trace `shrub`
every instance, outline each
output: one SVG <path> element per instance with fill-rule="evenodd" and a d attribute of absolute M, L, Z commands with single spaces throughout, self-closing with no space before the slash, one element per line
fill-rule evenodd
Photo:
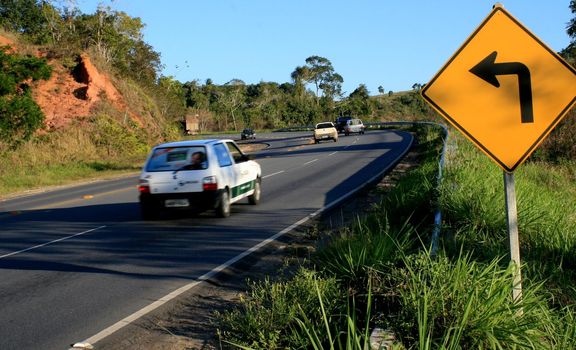
<path fill-rule="evenodd" d="M 44 115 L 39 107 L 28 94 L 23 96 L 16 96 L 11 98 L 4 96 L 0 97 L 0 144 L 4 144 L 6 149 L 16 147 L 31 137 L 35 131 L 43 125 Z"/>
<path fill-rule="evenodd" d="M 26 81 L 31 80 L 49 79 L 51 72 L 51 67 L 47 64 L 45 60 L 32 57 L 23 57 L 7 53 L 9 47 L 0 47 L 0 144 L 4 144 L 4 149 L 13 148 L 17 146 L 31 137 L 35 131 L 43 125 L 44 115 L 39 107 L 32 98 Z"/>
<path fill-rule="evenodd" d="M 140 156 L 145 155 L 149 148 L 144 139 L 144 135 L 136 126 L 131 124 L 128 120 L 123 124 L 110 117 L 104 115 L 100 115 L 92 118 L 93 128 L 92 139 L 95 145 L 106 152 L 105 157 L 134 156 Z"/>

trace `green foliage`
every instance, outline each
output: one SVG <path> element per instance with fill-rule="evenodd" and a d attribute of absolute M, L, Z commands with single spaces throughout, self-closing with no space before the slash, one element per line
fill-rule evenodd
<path fill-rule="evenodd" d="M 90 136 L 97 147 L 105 151 L 104 157 L 118 157 L 119 155 L 136 157 L 145 155 L 148 151 L 149 147 L 143 139 L 141 131 L 134 125 L 128 125 L 120 123 L 114 119 L 104 115 L 93 117 L 93 132 Z"/>
<path fill-rule="evenodd" d="M 12 97 L 0 96 L 0 145 L 3 144 L 9 148 L 17 146 L 31 137 L 35 131 L 43 125 L 44 115 L 38 106 L 28 94 L 22 96 Z"/>
<path fill-rule="evenodd" d="M 519 214 L 518 216 L 522 247 L 527 250 L 522 254 L 525 261 L 530 262 L 528 268 L 539 277 L 549 279 L 549 289 L 556 289 L 555 285 L 562 285 L 564 280 L 574 280 L 576 276 L 572 271 L 576 265 L 575 243 L 576 239 L 576 189 L 574 185 L 574 162 L 555 166 L 550 164 L 528 163 L 516 170 L 516 188 Z M 473 252 L 477 259 L 488 260 L 507 254 L 506 235 L 507 230 L 505 214 L 503 181 L 500 169 L 470 143 L 461 137 L 454 140 L 454 147 L 458 149 L 458 157 L 451 158 L 448 163 L 442 188 L 441 203 L 446 224 L 455 229 L 456 251 L 460 245 L 464 245 Z M 576 300 L 574 293 L 569 290 L 556 290 L 558 300 Z"/>
<path fill-rule="evenodd" d="M 412 130 L 416 132 L 416 146 L 421 158 L 419 166 L 402 177 L 396 184 L 393 191 L 387 194 L 378 207 L 380 215 L 387 217 L 391 225 L 397 227 L 401 227 L 407 222 L 412 222 L 416 227 L 429 225 L 432 221 L 433 211 L 436 207 L 437 194 L 435 189 L 437 183 L 438 161 L 442 146 L 441 129 L 424 125 L 425 126 L 416 126 Z"/>
<path fill-rule="evenodd" d="M 0 24 L 6 30 L 23 34 L 36 43 L 45 43 L 48 36 L 46 21 L 43 15 L 42 4 L 36 0 L 2 0 L 0 3 Z"/>
<path fill-rule="evenodd" d="M 369 92 L 365 85 L 362 84 L 352 92 L 347 99 L 342 100 L 336 107 L 339 115 L 348 115 L 361 117 L 368 116 L 372 115 L 373 111 L 374 105 L 370 99 Z"/>
<path fill-rule="evenodd" d="M 309 326 L 319 330 L 323 329 L 323 311 L 328 313 L 328 318 L 332 321 L 335 307 L 341 297 L 341 293 L 335 280 L 328 278 L 319 278 L 315 272 L 301 268 L 289 282 L 283 281 L 274 282 L 269 279 L 259 282 L 251 283 L 250 292 L 246 297 L 242 297 L 239 308 L 221 313 L 216 315 L 221 327 L 221 334 L 225 342 L 255 349 L 271 350 L 278 349 L 302 349 L 309 348 L 310 343 L 297 321 L 297 317 L 303 314 L 308 315 Z"/>
<path fill-rule="evenodd" d="M 368 219 L 359 219 L 348 234 L 343 235 L 326 246 L 319 249 L 315 255 L 315 263 L 329 276 L 336 276 L 341 282 L 352 290 L 362 290 L 368 283 L 371 276 L 375 270 L 383 271 L 399 261 L 402 257 L 413 245 L 413 241 L 416 236 L 415 230 L 407 223 L 399 228 L 391 227 L 385 216 L 373 216 Z"/>
<path fill-rule="evenodd" d="M 372 297 L 370 292 L 371 288 L 368 285 L 368 292 L 365 324 L 362 326 L 362 321 L 357 318 L 356 308 L 354 300 L 348 303 L 347 312 L 342 318 L 344 322 L 332 322 L 333 317 L 330 317 L 323 306 L 326 301 L 316 284 L 317 297 L 321 304 L 322 317 L 323 321 L 323 328 L 318 329 L 317 325 L 308 317 L 311 316 L 303 312 L 301 318 L 296 319 L 300 326 L 306 334 L 311 344 L 309 348 L 317 350 L 326 348 L 332 350 L 338 349 L 355 350 L 366 350 L 372 348 L 370 336 L 370 314 Z M 401 349 L 397 347 L 391 348 L 385 347 L 390 350 Z"/>
<path fill-rule="evenodd" d="M 81 14 L 76 16 L 72 19 L 74 23 L 74 32 L 81 49 L 93 48 L 99 56 L 118 70 L 119 74 L 129 77 L 143 84 L 154 85 L 158 72 L 161 67 L 160 54 L 154 51 L 151 46 L 144 42 L 142 32 L 144 25 L 140 18 L 133 18 L 120 11 L 114 11 L 107 7 L 100 6 L 94 15 Z"/>
<path fill-rule="evenodd" d="M 417 91 L 410 91 L 408 92 L 401 92 L 395 94 L 391 92 L 386 96 L 378 96 L 371 98 L 372 107 L 373 113 L 381 120 L 438 120 L 438 117 L 436 113 L 423 99 Z"/>
<path fill-rule="evenodd" d="M 576 109 L 572 109 L 568 114 L 563 121 L 560 122 L 536 150 L 529 160 L 552 162 L 558 164 L 568 161 L 576 161 Z"/>
<path fill-rule="evenodd" d="M 215 116 L 207 123 L 208 129 L 222 131 L 232 128 L 239 129 L 243 127 L 264 128 L 278 128 L 293 125 L 310 125 L 322 119 L 323 109 L 322 105 L 318 104 L 314 95 L 301 89 L 298 84 L 294 85 L 287 83 L 280 85 L 276 83 L 266 82 L 247 85 L 242 82 L 235 80 L 220 86 L 212 83 L 201 85 L 196 81 L 185 83 L 183 87 L 187 107 L 197 110 L 210 112 Z"/>
<path fill-rule="evenodd" d="M 51 74 L 51 68 L 47 64 L 45 60 L 32 57 L 24 57 L 7 53 L 5 48 L 0 48 L 0 66 L 2 70 L 0 72 L 0 143 L 9 148 L 15 147 L 29 139 L 43 124 L 44 115 L 30 95 L 29 88 L 25 81 L 30 80 L 35 81 L 41 79 L 48 79 Z"/>
<path fill-rule="evenodd" d="M 513 285 L 513 265 L 507 269 L 501 269 L 498 258 L 486 264 L 473 262 L 470 257 L 459 257 L 453 262 L 443 256 L 433 260 L 425 252 L 417 255 L 409 256 L 404 261 L 405 265 L 392 272 L 392 289 L 388 295 L 393 295 L 399 302 L 398 313 L 389 318 L 385 323 L 401 338 L 403 344 L 410 349 L 460 349 L 464 348 L 483 349 L 550 349 L 552 333 L 548 333 L 550 314 L 545 301 L 539 295 L 540 289 L 537 285 L 524 290 L 522 302 L 515 302 L 511 300 Z"/>

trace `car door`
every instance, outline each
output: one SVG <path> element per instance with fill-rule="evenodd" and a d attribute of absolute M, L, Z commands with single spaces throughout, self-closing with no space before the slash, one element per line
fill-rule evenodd
<path fill-rule="evenodd" d="M 216 154 L 219 170 L 217 175 L 219 184 L 219 190 L 225 187 L 229 187 L 232 195 L 232 189 L 237 186 L 238 182 L 238 178 L 236 165 L 233 159 L 228 150 L 228 147 L 223 143 L 218 143 L 213 146 L 213 149 Z"/>
<path fill-rule="evenodd" d="M 255 176 L 253 169 L 251 168 L 247 158 L 240 150 L 234 142 L 229 141 L 225 143 L 230 153 L 233 158 L 235 171 L 237 178 L 236 185 L 232 188 L 231 193 L 232 200 L 236 201 L 249 195 L 254 188 Z"/>

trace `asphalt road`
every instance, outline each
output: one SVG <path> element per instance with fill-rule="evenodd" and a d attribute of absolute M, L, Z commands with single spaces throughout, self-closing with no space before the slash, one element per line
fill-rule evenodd
<path fill-rule="evenodd" d="M 145 222 L 140 219 L 137 198 L 136 177 L 97 182 L 13 199 L 0 202 L 0 342 L 1 350 L 22 349 L 65 350 L 73 343 L 93 338 L 103 330 L 155 302 L 181 287 L 189 285 L 216 268 L 263 241 L 285 230 L 295 223 L 334 204 L 379 175 L 400 157 L 411 144 L 412 136 L 404 132 L 371 131 L 363 135 L 341 136 L 339 141 L 310 144 L 310 133 L 285 133 L 258 135 L 258 142 L 267 141 L 271 146 L 255 155 L 263 170 L 262 201 L 255 207 L 244 201 L 233 206 L 230 218 L 216 219 L 211 211 L 192 217 L 181 216 L 167 217 L 159 221 Z"/>

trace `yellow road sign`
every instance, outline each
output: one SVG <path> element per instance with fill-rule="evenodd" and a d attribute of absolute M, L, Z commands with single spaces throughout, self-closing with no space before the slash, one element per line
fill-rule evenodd
<path fill-rule="evenodd" d="M 507 172 L 513 172 L 536 148 L 565 115 L 576 100 L 576 70 L 565 61 L 500 6 L 496 6 L 481 24 L 425 87 L 422 91 L 423 96 L 438 112 L 463 133 Z"/>

